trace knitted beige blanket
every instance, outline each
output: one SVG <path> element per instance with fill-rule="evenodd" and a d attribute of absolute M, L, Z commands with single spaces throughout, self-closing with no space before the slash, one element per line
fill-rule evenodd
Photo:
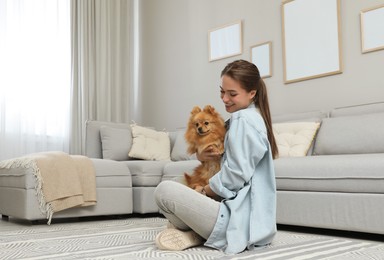
<path fill-rule="evenodd" d="M 31 168 L 35 178 L 35 187 L 37 196 L 42 213 L 46 215 L 49 225 L 54 212 L 78 206 L 88 206 L 96 204 L 96 188 L 95 171 L 92 163 L 90 159 L 84 156 L 76 155 L 69 155 L 63 152 L 45 152 L 41 153 L 31 154 L 23 157 L 12 159 L 0 162 L 0 168 L 17 168 L 15 167 Z"/>

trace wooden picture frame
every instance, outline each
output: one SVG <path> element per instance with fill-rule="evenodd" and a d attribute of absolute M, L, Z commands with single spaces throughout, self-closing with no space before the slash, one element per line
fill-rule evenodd
<path fill-rule="evenodd" d="M 260 77 L 263 78 L 267 78 L 272 76 L 272 43 L 273 42 L 270 41 L 262 43 L 252 46 L 251 47 L 251 62 L 255 64 L 258 68 L 260 73 Z"/>
<path fill-rule="evenodd" d="M 225 25 L 218 28 L 213 29 L 208 32 L 209 62 L 237 55 L 242 54 L 242 21 L 236 21 L 236 22 Z"/>
<path fill-rule="evenodd" d="M 363 10 L 360 12 L 361 38 L 361 45 L 362 53 L 366 53 L 380 50 L 384 50 L 384 4 L 379 6 Z"/>
<path fill-rule="evenodd" d="M 284 78 L 285 84 L 289 83 L 337 74 L 342 72 L 340 24 L 340 0 L 289 0 L 282 3 L 282 28 L 283 50 Z"/>

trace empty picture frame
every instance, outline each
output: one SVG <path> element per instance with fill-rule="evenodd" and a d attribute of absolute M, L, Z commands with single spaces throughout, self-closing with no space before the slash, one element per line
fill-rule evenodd
<path fill-rule="evenodd" d="M 222 26 L 218 28 L 213 29 L 209 31 L 209 61 L 212 61 L 221 59 L 241 54 L 242 52 L 242 21 L 238 21 L 233 23 Z"/>
<path fill-rule="evenodd" d="M 272 75 L 272 57 L 271 52 L 272 48 L 272 44 L 269 40 L 269 42 L 267 42 L 251 46 L 251 62 L 255 64 L 258 68 L 260 73 L 260 77 L 263 78 L 271 77 Z"/>
<path fill-rule="evenodd" d="M 361 35 L 361 41 L 362 53 L 365 53 L 384 49 L 384 5 L 380 5 L 382 6 L 374 7 L 369 9 L 363 10 L 360 13 Z"/>
<path fill-rule="evenodd" d="M 284 76 L 284 82 L 289 83 L 342 73 L 341 52 L 340 21 L 340 0 L 289 0 L 282 3 L 282 27 Z"/>

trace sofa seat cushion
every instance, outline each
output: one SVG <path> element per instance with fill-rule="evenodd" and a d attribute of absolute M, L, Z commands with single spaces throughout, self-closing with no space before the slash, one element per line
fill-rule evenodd
<path fill-rule="evenodd" d="M 96 180 L 96 188 L 119 187 L 132 187 L 132 184 L 130 172 L 127 166 L 123 163 L 110 160 L 95 159 L 91 159 L 92 162 L 95 168 Z M 35 178 L 32 169 L 28 168 L 12 168 L 10 169 L 0 169 L 0 187 L 26 189 L 26 190 L 35 188 Z"/>
<path fill-rule="evenodd" d="M 200 165 L 200 161 L 196 160 L 185 160 L 187 161 L 182 161 L 170 162 L 165 165 L 163 171 L 163 176 L 162 180 L 169 180 L 182 176 L 184 176 L 184 173 L 192 174 L 195 168 L 199 165 Z"/>
<path fill-rule="evenodd" d="M 130 170 L 132 177 L 132 181 L 133 187 L 156 187 L 160 183 L 162 176 L 164 166 L 170 161 L 158 161 L 136 160 L 133 160 L 124 162 Z"/>
<path fill-rule="evenodd" d="M 340 192 L 363 193 L 384 193 L 384 154 L 364 154 L 356 155 L 352 154 L 350 155 L 330 155 L 284 158 L 280 158 L 274 161 L 276 174 L 277 190 L 310 191 L 323 192 Z"/>
<path fill-rule="evenodd" d="M 96 188 L 132 188 L 132 180 L 130 170 L 124 162 L 120 162 L 111 160 L 99 159 L 90 159 L 93 163 L 95 168 L 96 178 Z"/>
<path fill-rule="evenodd" d="M 10 169 L 0 169 L 0 187 L 13 188 L 30 189 L 34 189 L 35 185 L 35 180 L 33 174 L 33 172 L 31 168 L 12 168 Z"/>

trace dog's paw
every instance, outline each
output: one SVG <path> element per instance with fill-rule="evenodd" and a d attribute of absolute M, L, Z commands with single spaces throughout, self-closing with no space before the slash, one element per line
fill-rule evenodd
<path fill-rule="evenodd" d="M 222 155 L 224 153 L 225 149 L 224 148 L 224 144 L 223 143 L 219 143 L 217 147 L 218 154 Z"/>
<path fill-rule="evenodd" d="M 222 155 L 223 154 L 225 150 L 224 151 L 224 146 L 215 146 L 217 145 L 211 147 L 214 147 L 212 148 L 212 152 L 218 155 Z"/>
<path fill-rule="evenodd" d="M 202 193 L 204 188 L 203 186 L 197 185 L 194 187 L 194 190 L 198 192 L 198 193 Z"/>

